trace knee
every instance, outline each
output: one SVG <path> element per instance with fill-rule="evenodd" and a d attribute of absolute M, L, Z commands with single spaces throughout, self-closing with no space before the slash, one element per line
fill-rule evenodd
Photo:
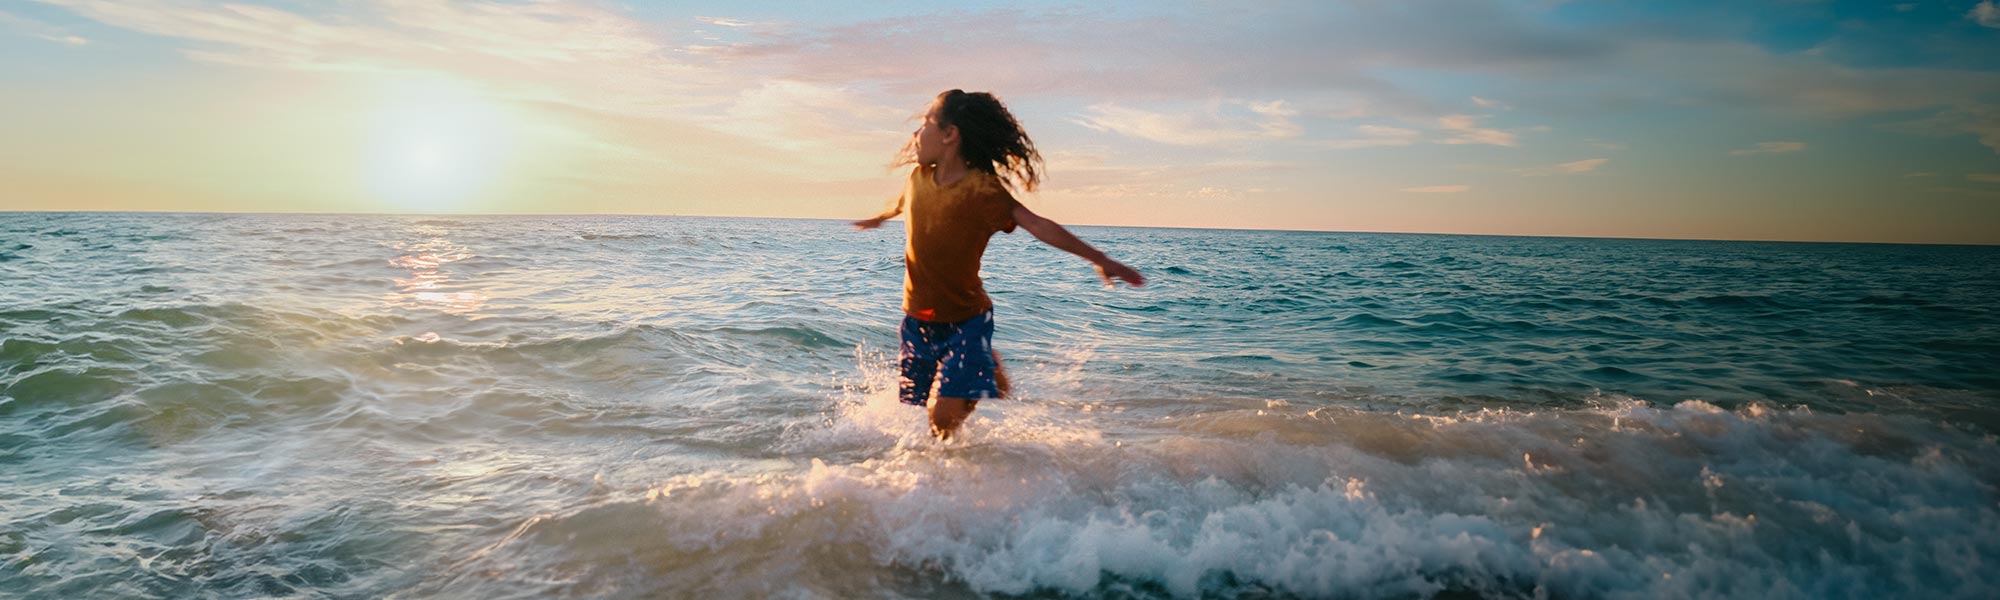
<path fill-rule="evenodd" d="M 936 435 L 941 438 L 948 439 L 951 435 L 969 416 L 971 409 L 964 400 L 955 398 L 940 398 L 933 400 L 929 413 L 932 431 Z"/>

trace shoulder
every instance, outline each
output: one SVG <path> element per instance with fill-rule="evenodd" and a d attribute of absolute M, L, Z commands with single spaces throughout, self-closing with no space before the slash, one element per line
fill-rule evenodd
<path fill-rule="evenodd" d="M 977 197 L 985 200 L 1010 204 L 1014 202 L 1014 198 L 1011 192 L 1000 178 L 996 174 L 975 170 L 967 176 L 974 178 L 970 191 Z"/>

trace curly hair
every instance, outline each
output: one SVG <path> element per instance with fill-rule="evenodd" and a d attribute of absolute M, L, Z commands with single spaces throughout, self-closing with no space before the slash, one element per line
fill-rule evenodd
<path fill-rule="evenodd" d="M 1008 187 L 1030 192 L 1034 191 L 1040 182 L 1040 170 L 1045 163 L 1032 141 L 1011 113 L 997 97 L 987 92 L 968 92 L 953 88 L 936 96 L 940 125 L 957 127 L 960 133 L 960 154 L 971 168 L 995 175 Z M 893 166 L 916 163 L 914 136 L 899 152 Z"/>

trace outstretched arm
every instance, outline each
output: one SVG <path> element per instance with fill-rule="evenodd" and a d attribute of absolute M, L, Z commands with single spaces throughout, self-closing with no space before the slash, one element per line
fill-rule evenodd
<path fill-rule="evenodd" d="M 1144 277 L 1135 270 L 1110 258 L 1075 236 L 1057 223 L 1033 213 L 1024 206 L 1017 203 L 1011 212 L 1015 222 L 1043 242 L 1086 259 L 1094 265 L 1107 285 L 1112 285 L 1115 278 L 1135 287 L 1144 285 Z"/>
<path fill-rule="evenodd" d="M 903 207 L 904 197 L 899 195 L 896 200 L 895 204 L 887 210 L 877 216 L 853 222 L 852 225 L 858 230 L 864 230 L 876 228 L 888 220 L 900 214 Z"/>

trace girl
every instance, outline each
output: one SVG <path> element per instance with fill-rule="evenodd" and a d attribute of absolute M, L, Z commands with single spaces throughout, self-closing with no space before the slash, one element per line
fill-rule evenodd
<path fill-rule="evenodd" d="M 1054 222 L 1034 214 L 1014 199 L 1010 190 L 1034 191 L 1039 182 L 1040 153 L 1008 110 L 992 93 L 968 93 L 955 89 L 938 95 L 894 164 L 916 164 L 895 207 L 877 216 L 852 223 L 860 230 L 872 229 L 908 209 L 899 392 L 902 403 L 928 407 L 932 434 L 947 441 L 983 399 L 1005 396 L 1007 384 L 998 356 L 990 347 L 993 323 L 992 304 L 979 277 L 981 259 L 992 234 L 1023 227 L 1041 241 L 1090 261 L 1109 286 L 1117 279 L 1136 287 L 1145 281 L 1137 271 L 1107 257 Z M 933 380 L 938 382 L 938 398 L 929 398 Z"/>

